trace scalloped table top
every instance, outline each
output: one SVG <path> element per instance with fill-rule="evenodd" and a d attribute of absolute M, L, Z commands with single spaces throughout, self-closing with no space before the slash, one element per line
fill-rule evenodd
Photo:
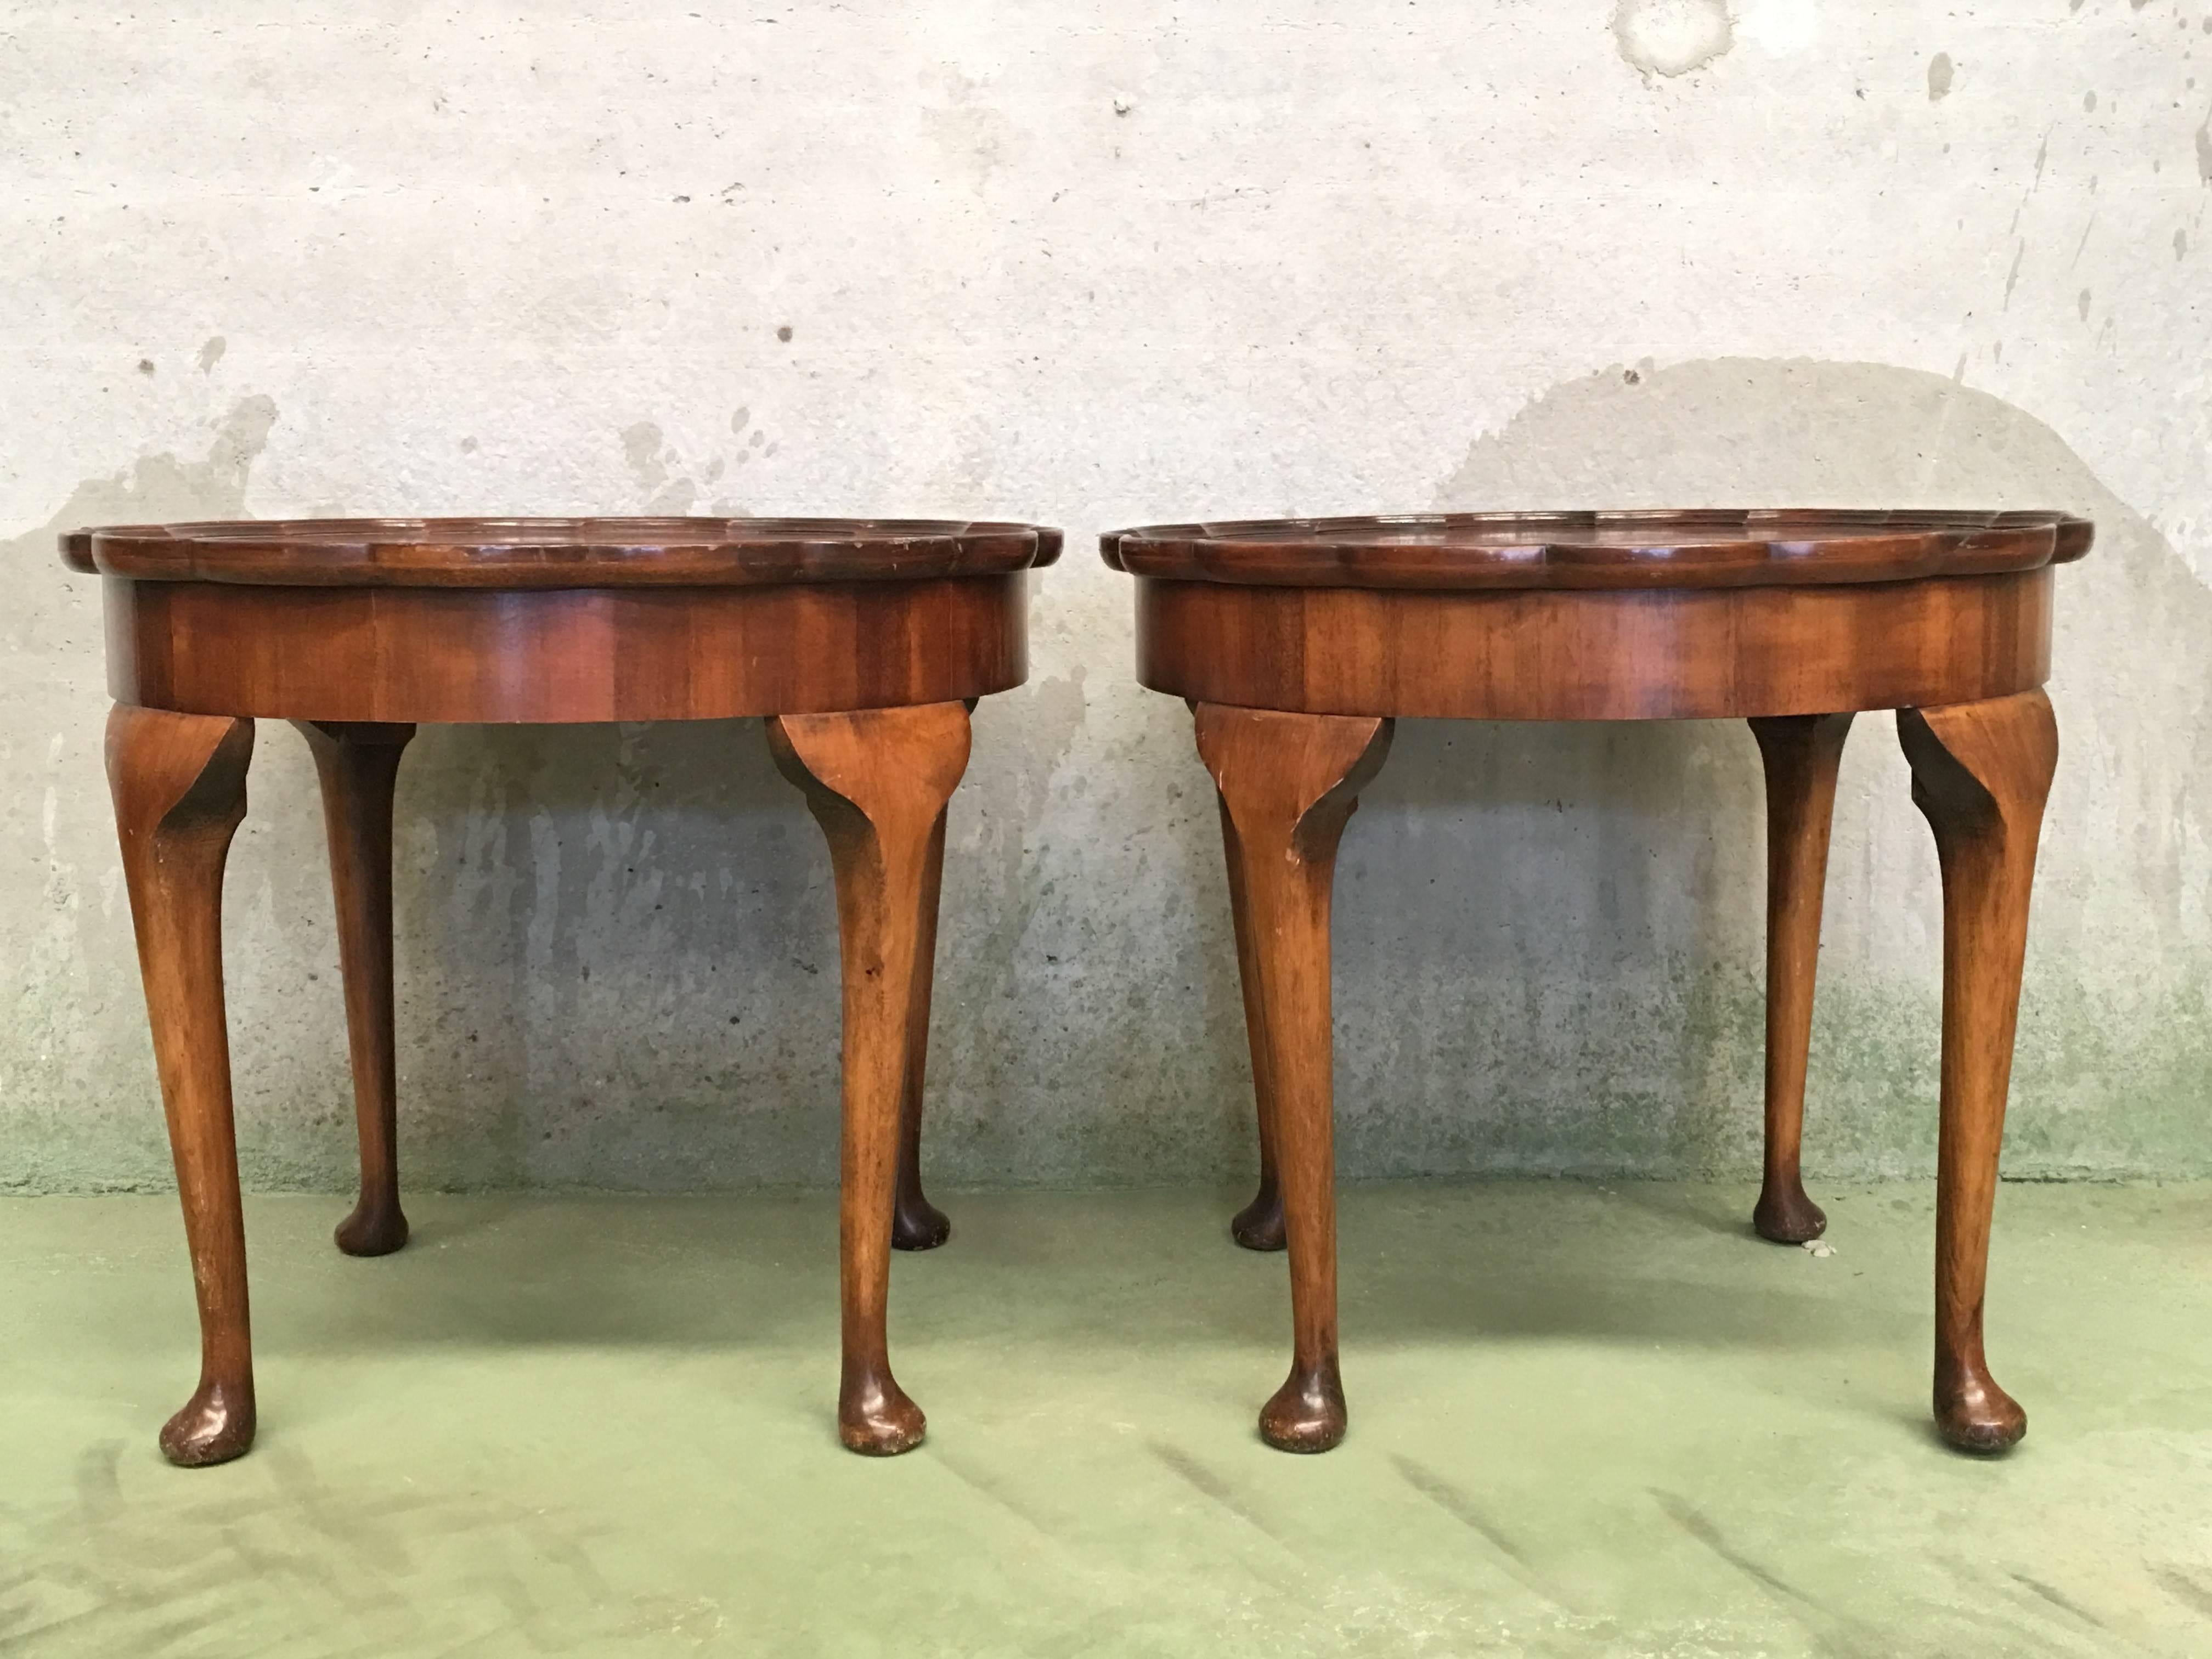
<path fill-rule="evenodd" d="M 2094 527 L 2087 520 L 2057 512 L 1721 510 L 1451 514 L 1170 524 L 1123 530 L 1100 538 L 1106 564 L 1140 577 L 1251 586 L 1424 589 L 1519 589 L 1695 588 L 1875 582 L 2022 571 L 2080 558 L 2090 550 Z"/>
<path fill-rule="evenodd" d="M 283 586 L 545 588 L 646 586 L 742 586 L 999 575 L 1050 564 L 1061 550 L 1060 532 L 1025 524 L 915 520 L 617 517 L 613 518 L 470 518 L 247 520 L 94 527 L 60 537 L 63 562 L 77 571 L 135 579 Z"/>

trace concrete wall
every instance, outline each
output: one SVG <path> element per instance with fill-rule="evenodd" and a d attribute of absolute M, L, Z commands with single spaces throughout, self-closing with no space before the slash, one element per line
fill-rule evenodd
<path fill-rule="evenodd" d="M 2100 520 L 2100 550 L 2062 576 L 2055 694 L 2064 744 L 2038 896 L 2008 1167 L 2054 1176 L 2212 1170 L 2212 592 L 2207 282 L 2212 262 L 2212 0 L 1503 0 L 1489 6 L 1055 3 L 318 5 L 249 1 L 179 16 L 22 4 L 0 11 L 0 514 L 7 585 L 0 674 L 0 1188 L 49 1191 L 161 1183 L 167 1167 L 98 749 L 104 708 L 96 584 L 60 572 L 52 532 L 88 521 L 288 512 L 897 512 L 1037 516 L 1066 526 L 1071 552 L 1036 593 L 1033 683 L 983 706 L 949 849 L 930 1143 L 939 1182 L 1164 1182 L 1248 1168 L 1247 1077 L 1212 799 L 1180 705 L 1132 684 L 1127 586 L 1095 562 L 1097 530 L 1158 517 L 1454 507 L 1741 502 L 2063 507 Z M 836 966 L 826 853 L 750 726 L 426 730 L 402 774 L 398 883 L 404 1162 L 414 1182 L 674 1188 L 834 1176 Z M 1409 723 L 1348 836 L 1339 882 L 1340 1116 L 1346 1172 L 1747 1170 L 1757 1146 L 1763 839 L 1754 747 L 1740 726 L 1490 728 Z M 1817 1176 L 1932 1165 L 1939 922 L 1935 861 L 1885 715 L 1864 717 L 1844 762 L 1814 1056 L 1808 1161 Z M 227 895 L 242 1148 L 259 1185 L 342 1185 L 351 1154 L 338 987 L 312 768 L 295 733 L 264 722 Z"/>

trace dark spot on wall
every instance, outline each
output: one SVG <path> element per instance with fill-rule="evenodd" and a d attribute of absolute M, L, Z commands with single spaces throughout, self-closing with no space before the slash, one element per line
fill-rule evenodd
<path fill-rule="evenodd" d="M 2197 163 L 2201 181 L 2212 185 L 2212 117 L 2208 117 L 2207 122 L 2197 129 L 2195 139 Z"/>
<path fill-rule="evenodd" d="M 151 375 L 155 372 L 155 366 L 152 359 L 142 358 L 137 363 L 137 370 L 140 374 Z"/>
<path fill-rule="evenodd" d="M 1624 371 L 1623 380 L 1626 383 L 1632 386 L 1640 384 L 1642 377 L 1638 371 L 1633 368 Z"/>
<path fill-rule="evenodd" d="M 2085 322 L 2088 317 L 2092 302 L 2092 294 L 2090 289 L 2083 289 L 2079 294 L 2077 301 L 2077 314 Z"/>
<path fill-rule="evenodd" d="M 465 436 L 459 442 L 459 448 L 463 453 L 474 453 L 478 448 L 478 441 L 474 436 Z"/>
<path fill-rule="evenodd" d="M 2094 90 L 2089 90 L 2084 94 L 2083 105 L 2085 112 L 2094 112 L 2098 106 L 2098 95 Z"/>
<path fill-rule="evenodd" d="M 2055 680 L 2069 750 L 2045 830 L 2029 970 L 2040 1016 L 2014 1073 L 2013 1148 L 2053 1167 L 2142 1167 L 2154 1145 L 2198 1167 L 2212 1024 L 2197 1018 L 2212 954 L 2200 940 L 2192 852 L 2212 824 L 2212 667 L 2202 648 L 2212 596 L 2163 528 L 2118 500 L 2057 434 L 2014 404 L 1917 368 L 1732 358 L 1646 366 L 1632 388 L 1616 362 L 1552 390 L 1475 443 L 1430 503 L 1445 510 L 1498 504 L 1666 506 L 1678 500 L 2011 507 L 2057 500 L 2097 522 L 2092 559 L 2061 573 Z M 1741 1014 L 1670 993 L 1651 1026 L 1692 1060 L 1631 1109 L 1607 1107 L 1606 1129 L 1661 1158 L 1710 1158 L 1735 1134 L 1755 1167 L 1760 1070 L 1757 880 L 1764 850 L 1756 833 L 1710 863 L 1718 819 L 1680 810 L 1686 775 L 1735 789 L 1755 823 L 1759 773 L 1735 729 L 1680 732 L 1682 750 L 1662 754 L 1650 729 L 1615 749 L 1604 733 L 1410 723 L 1404 726 L 1338 881 L 1361 882 L 1361 903 L 1338 920 L 1340 1029 L 1390 1028 L 1439 975 L 1465 975 L 1421 1036 L 1383 1050 L 1340 1047 L 1339 1157 L 1363 1170 L 1463 1169 L 1551 1123 L 1597 1140 L 1589 1090 L 1516 1082 L 1491 1089 L 1480 1125 L 1451 1113 L 1490 1077 L 1529 1078 L 1545 1064 L 1533 1029 L 1498 1040 L 1476 1031 L 1485 998 L 1546 983 L 1589 987 L 1573 964 L 1609 950 L 1660 950 L 1678 894 L 1686 916 L 1712 917 L 1741 894 L 1729 940 L 1700 940 L 1667 983 L 1679 988 L 1721 961 L 1742 962 Z M 1621 812 L 1635 855 L 1617 866 L 1595 844 L 1560 856 L 1566 876 L 1531 898 L 1427 885 L 1394 898 L 1376 879 L 1434 859 L 1440 872 L 1474 856 L 1426 840 L 1408 801 L 1463 803 L 1488 860 L 1554 856 L 1559 830 L 1533 812 L 1510 852 L 1500 844 L 1499 808 L 1524 799 L 1532 776 L 1550 797 Z M 1934 1086 L 1932 985 L 1917 979 L 1893 1006 L 1923 1021 L 1909 1046 L 1893 1043 L 1873 1013 L 1829 1016 L 1840 1044 L 1887 1045 L 1881 1065 L 1859 1058 L 1830 1073 L 1831 1122 L 1870 1126 L 1853 1147 L 1876 1158 L 1933 1159 L 1933 1133 L 1919 1127 Z M 2154 1079 L 2106 1095 L 2105 1054 L 2130 1053 L 2126 959 L 2138 955 L 2185 989 L 2144 991 L 2187 1036 L 2160 1045 Z M 1613 986 L 1605 1009 L 1562 1017 L 1583 1064 L 1613 1045 L 1628 1066 L 1625 984 Z M 1907 888 L 1932 928 L 1939 915 L 1932 860 L 1909 878 L 1875 856 L 1859 877 L 1899 906 Z M 1913 828 L 1895 770 L 1867 805 L 1881 848 Z M 1541 917 L 1546 941 L 1471 965 L 1466 939 L 1511 939 Z M 1600 878 L 1632 864 L 1641 873 L 1599 899 Z M 1607 944 L 1558 948 L 1578 927 Z M 1887 963 L 1853 988 L 1896 983 Z M 1831 972 L 1823 998 L 1852 980 Z"/>
<path fill-rule="evenodd" d="M 781 342 L 788 343 L 793 339 L 793 331 L 791 325 L 786 325 L 779 327 L 776 331 L 776 337 Z"/>
<path fill-rule="evenodd" d="M 1927 75 L 1929 96 L 1931 102 L 1939 101 L 1948 94 L 1952 89 L 1954 77 L 1954 62 L 1948 52 L 1939 52 L 1929 61 Z"/>
<path fill-rule="evenodd" d="M 228 344 L 224 337 L 217 336 L 208 339 L 200 349 L 197 360 L 198 368 L 204 374 L 209 373 L 224 355 Z"/>

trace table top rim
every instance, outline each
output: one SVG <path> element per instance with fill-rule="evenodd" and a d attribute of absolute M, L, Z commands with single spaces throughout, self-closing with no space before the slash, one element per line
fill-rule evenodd
<path fill-rule="evenodd" d="M 1059 556 L 1064 538 L 1056 527 L 1011 520 L 810 516 L 613 514 L 410 516 L 206 520 L 88 526 L 58 537 L 62 562 L 76 572 L 146 580 L 207 580 L 266 585 L 514 586 L 798 582 L 1000 574 L 1049 565 Z"/>
<path fill-rule="evenodd" d="M 1433 513 L 1191 521 L 1140 526 L 1101 535 L 1101 555 L 1108 567 L 1144 577 L 1253 585 L 1409 587 L 1685 587 L 1887 580 L 2028 569 L 2083 557 L 2094 540 L 2092 521 L 2063 511 L 1935 508 L 1730 508 Z"/>

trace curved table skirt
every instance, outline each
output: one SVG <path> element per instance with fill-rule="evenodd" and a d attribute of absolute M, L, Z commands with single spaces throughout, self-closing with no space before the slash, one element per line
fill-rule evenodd
<path fill-rule="evenodd" d="M 777 586 L 478 591 L 420 587 L 327 588 L 105 578 L 110 691 L 121 702 L 186 713 L 337 721 L 419 722 L 574 722 L 694 719 L 836 712 L 964 700 L 1017 687 L 1026 678 L 1026 574 Z"/>
<path fill-rule="evenodd" d="M 1146 686 L 1194 701 L 1298 713 L 1518 720 L 1729 718 L 1941 706 L 2008 696 L 2039 687 L 2049 678 L 2053 571 L 2048 567 L 2018 573 L 1890 583 L 1675 590 L 1461 592 L 1272 587 L 1140 578 L 1136 581 L 1139 678 Z"/>

